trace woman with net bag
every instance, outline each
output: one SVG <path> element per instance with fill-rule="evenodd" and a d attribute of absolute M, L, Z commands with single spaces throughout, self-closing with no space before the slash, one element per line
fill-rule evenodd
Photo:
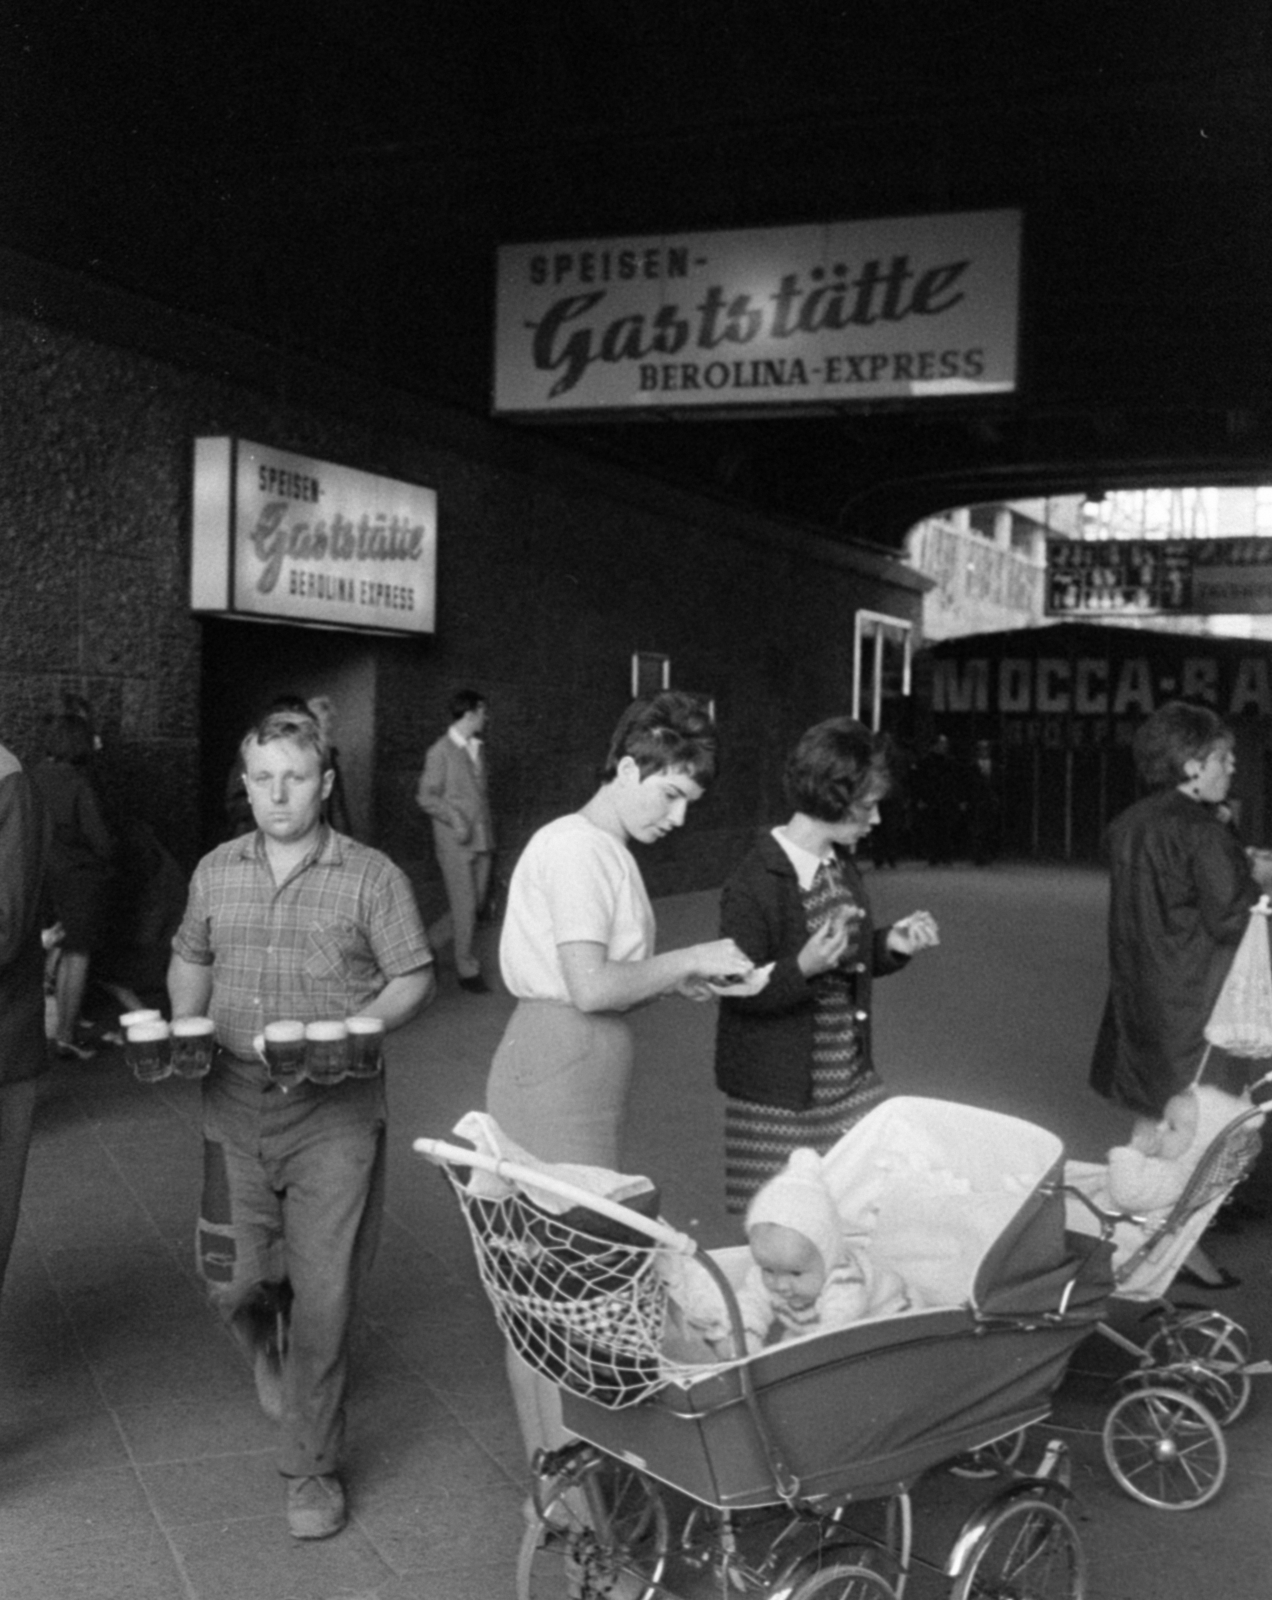
<path fill-rule="evenodd" d="M 1140 778 L 1152 792 L 1115 818 L 1106 834 L 1111 876 L 1108 932 L 1109 992 L 1096 1042 L 1090 1080 L 1097 1093 L 1135 1114 L 1134 1137 L 1149 1138 L 1171 1098 L 1201 1080 L 1240 1094 L 1253 1076 L 1247 1058 L 1208 1041 L 1207 1028 L 1250 922 L 1251 909 L 1272 884 L 1272 857 L 1244 850 L 1222 812 L 1237 768 L 1232 731 L 1210 709 L 1174 700 L 1161 706 L 1137 731 L 1133 749 Z M 1196 1288 L 1234 1287 L 1237 1280 L 1196 1251 L 1181 1277 Z"/>

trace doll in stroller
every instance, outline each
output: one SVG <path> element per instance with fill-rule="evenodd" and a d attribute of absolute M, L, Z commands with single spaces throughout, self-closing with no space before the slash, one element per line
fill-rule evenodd
<path fill-rule="evenodd" d="M 1244 1413 L 1252 1395 L 1252 1377 L 1268 1368 L 1252 1361 L 1249 1335 L 1239 1323 L 1214 1309 L 1177 1307 L 1169 1297 L 1180 1271 L 1216 1213 L 1258 1157 L 1266 1111 L 1248 1092 L 1238 1096 L 1197 1084 L 1170 1102 L 1156 1138 L 1142 1134 L 1128 1146 L 1114 1148 L 1106 1165 L 1069 1162 L 1065 1171 L 1068 1228 L 1108 1238 L 1113 1246 L 1113 1299 L 1144 1306 L 1153 1331 L 1141 1344 L 1103 1318 L 1096 1330 L 1133 1359 L 1133 1367 L 1120 1381 L 1121 1394 L 1103 1425 L 1104 1460 L 1125 1492 L 1151 1506 L 1180 1510 L 1201 1506 L 1218 1494 L 1227 1474 L 1227 1449 L 1223 1431 Z"/>

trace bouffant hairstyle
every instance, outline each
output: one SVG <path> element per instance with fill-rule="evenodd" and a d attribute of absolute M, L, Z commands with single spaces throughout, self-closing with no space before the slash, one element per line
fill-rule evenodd
<path fill-rule="evenodd" d="M 656 772 L 669 771 L 686 774 L 704 789 L 716 773 L 717 749 L 715 725 L 703 702 L 693 695 L 677 691 L 665 691 L 650 699 L 634 701 L 621 718 L 613 734 L 602 775 L 602 782 L 612 781 L 624 756 L 634 759 L 642 779 Z"/>
<path fill-rule="evenodd" d="M 885 744 L 860 723 L 849 717 L 834 717 L 806 730 L 789 756 L 784 775 L 785 794 L 794 810 L 821 821 L 835 823 L 844 820 L 853 808 L 873 805 L 887 793 L 890 783 Z"/>
<path fill-rule="evenodd" d="M 1219 716 L 1209 708 L 1181 701 L 1171 701 L 1162 705 L 1136 731 L 1133 741 L 1133 752 L 1137 770 L 1144 784 L 1154 791 L 1177 786 L 1188 779 L 1184 764 L 1191 760 L 1203 760 L 1217 745 L 1233 743 L 1233 733 Z"/>

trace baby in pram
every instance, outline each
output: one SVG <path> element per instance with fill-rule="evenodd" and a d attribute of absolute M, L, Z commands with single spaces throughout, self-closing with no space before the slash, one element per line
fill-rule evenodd
<path fill-rule="evenodd" d="M 849 1244 L 837 1205 L 824 1179 L 822 1158 L 813 1149 L 796 1149 L 785 1168 L 756 1193 L 745 1218 L 751 1260 L 736 1297 L 749 1353 L 785 1339 L 826 1330 L 910 1309 L 911 1299 L 901 1276 L 858 1244 Z M 718 1302 L 701 1302 L 685 1307 L 686 1322 L 718 1355 L 732 1354 L 729 1329 Z"/>

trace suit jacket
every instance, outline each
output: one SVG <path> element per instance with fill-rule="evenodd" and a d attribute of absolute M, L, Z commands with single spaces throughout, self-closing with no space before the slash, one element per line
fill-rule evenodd
<path fill-rule="evenodd" d="M 430 747 L 417 789 L 417 804 L 432 818 L 435 837 L 439 842 L 458 846 L 473 853 L 488 852 L 494 848 L 494 835 L 487 795 L 487 772 L 484 757 L 480 771 L 473 763 L 466 750 L 457 745 L 447 732 Z"/>
<path fill-rule="evenodd" d="M 43 978 L 44 958 L 40 935 L 41 892 L 47 849 L 48 830 L 38 792 L 16 758 L 0 745 L 0 1082 L 14 1082 L 39 1075 L 51 1064 L 45 1047 Z"/>

